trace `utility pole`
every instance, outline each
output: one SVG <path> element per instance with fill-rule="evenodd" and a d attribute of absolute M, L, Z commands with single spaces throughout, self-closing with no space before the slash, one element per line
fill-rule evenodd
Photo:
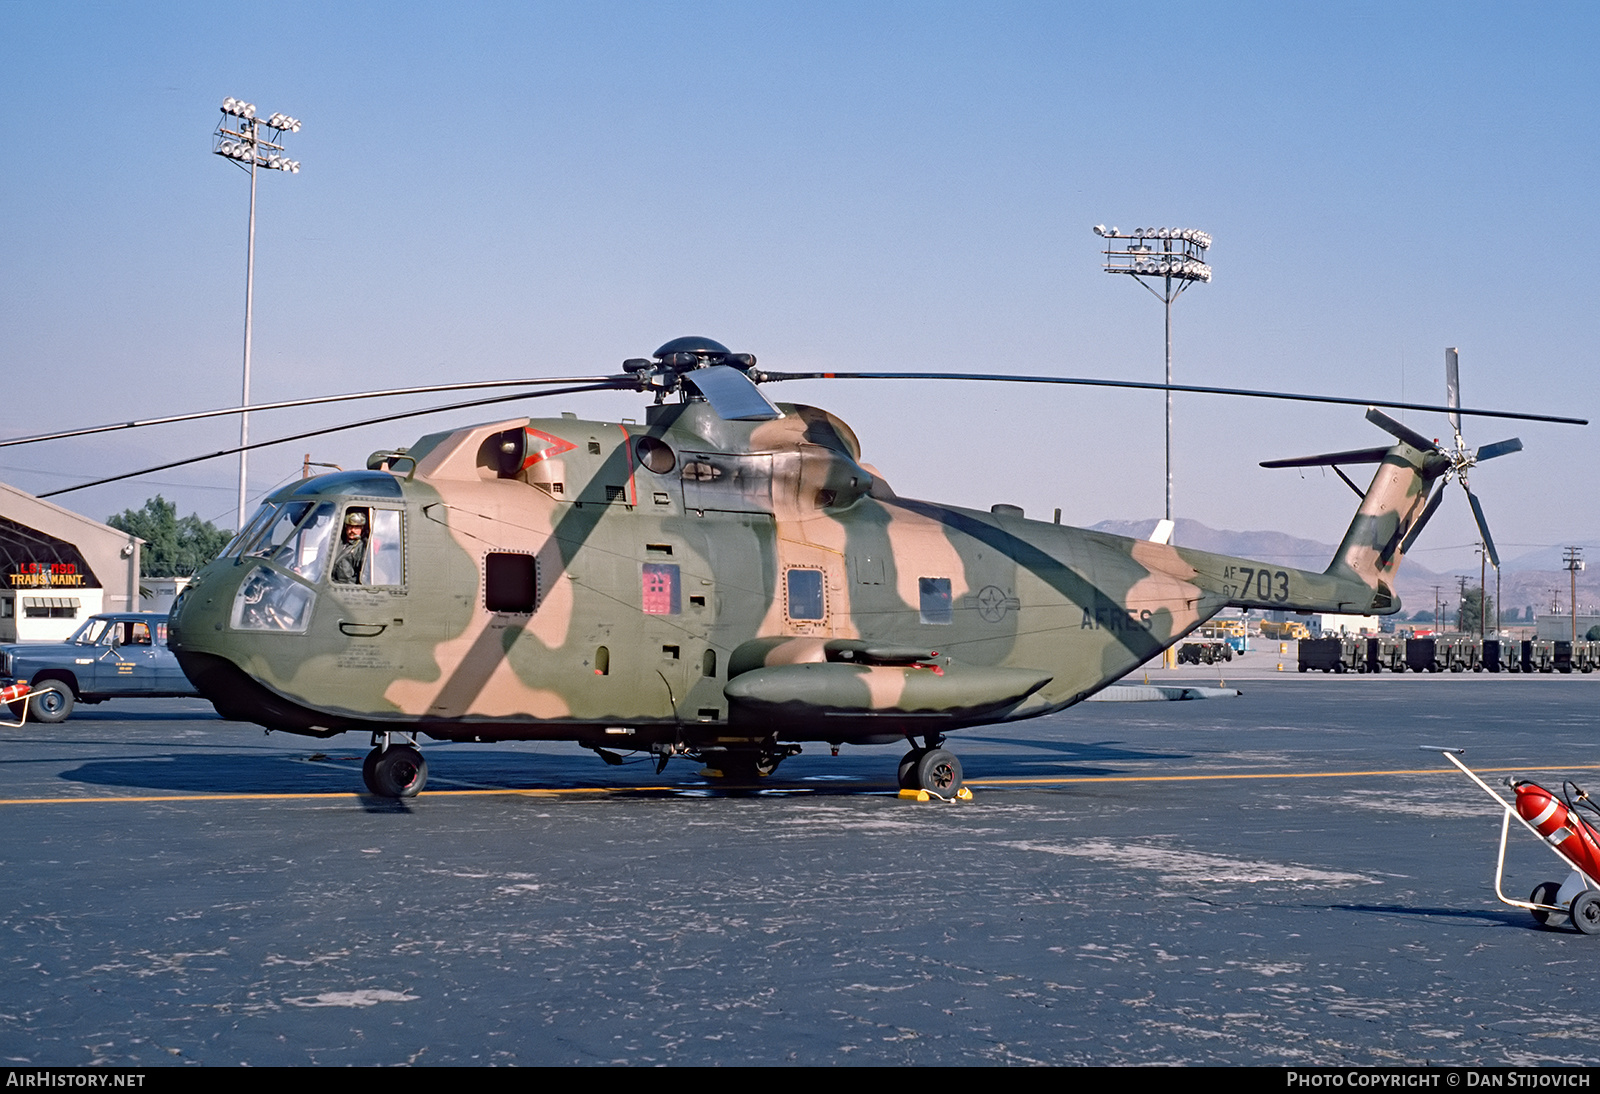
<path fill-rule="evenodd" d="M 1486 588 L 1487 549 L 1481 540 L 1478 550 L 1480 557 L 1480 641 L 1486 638 L 1487 615 Z"/>
<path fill-rule="evenodd" d="M 1462 574 L 1458 579 L 1458 612 L 1457 633 L 1465 633 L 1465 608 L 1468 592 L 1467 586 L 1468 578 Z"/>
<path fill-rule="evenodd" d="M 1582 547 L 1572 546 L 1564 549 L 1563 562 L 1570 575 L 1571 589 L 1569 606 L 1571 611 L 1571 640 L 1574 644 L 1574 650 L 1577 639 L 1577 612 L 1576 589 L 1576 573 L 1584 569 L 1584 563 L 1582 559 Z"/>

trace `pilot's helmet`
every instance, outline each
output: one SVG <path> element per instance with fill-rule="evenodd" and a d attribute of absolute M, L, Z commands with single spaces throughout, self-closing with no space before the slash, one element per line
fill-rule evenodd
<path fill-rule="evenodd" d="M 367 520 L 365 512 L 360 510 L 352 510 L 347 513 L 344 523 L 347 528 L 352 527 L 362 529 L 366 526 Z"/>

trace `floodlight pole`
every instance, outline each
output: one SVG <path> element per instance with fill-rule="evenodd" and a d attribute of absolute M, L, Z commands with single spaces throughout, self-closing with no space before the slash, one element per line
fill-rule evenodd
<path fill-rule="evenodd" d="M 253 315 L 253 275 L 258 167 L 267 167 L 297 174 L 301 164 L 282 155 L 281 139 L 284 132 L 299 132 L 301 121 L 276 112 L 263 122 L 257 119 L 255 105 L 230 97 L 221 104 L 223 118 L 215 133 L 214 153 L 231 159 L 250 173 L 250 196 L 248 230 L 246 296 L 241 399 L 240 406 L 247 409 L 249 403 Z M 243 529 L 247 514 L 248 409 L 240 412 L 240 449 L 237 528 Z M 229 118 L 236 122 L 238 128 L 229 128 Z M 261 131 L 263 126 L 269 131 L 265 137 Z"/>
<path fill-rule="evenodd" d="M 1173 489 L 1172 434 L 1173 430 L 1172 303 L 1195 281 L 1211 281 L 1212 271 L 1203 260 L 1213 239 L 1208 233 L 1193 229 L 1159 228 L 1139 228 L 1124 236 L 1118 229 L 1096 225 L 1095 233 L 1109 241 L 1126 239 L 1131 241 L 1120 251 L 1115 242 L 1108 242 L 1105 252 L 1104 272 L 1131 275 L 1163 303 L 1165 315 L 1165 379 L 1168 389 L 1165 393 L 1165 519 L 1173 521 Z M 1158 279 L 1159 291 L 1146 281 L 1147 277 Z"/>
<path fill-rule="evenodd" d="M 249 404 L 252 338 L 253 302 L 253 267 L 255 236 L 255 220 L 257 185 L 257 166 L 253 155 L 249 164 L 250 184 L 250 196 L 247 253 L 247 273 L 242 380 L 240 406 L 247 408 Z M 249 415 L 246 409 L 240 415 L 240 439 L 237 529 L 244 530 L 247 514 L 247 476 Z"/>

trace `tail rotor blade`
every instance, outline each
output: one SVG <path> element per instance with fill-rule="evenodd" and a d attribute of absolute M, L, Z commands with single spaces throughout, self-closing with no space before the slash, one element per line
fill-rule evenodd
<path fill-rule="evenodd" d="M 1467 495 L 1491 563 L 1498 570 L 1500 564 L 1498 554 L 1493 541 L 1481 506 L 1477 498 L 1471 491 L 1467 489 Z"/>
<path fill-rule="evenodd" d="M 1367 420 L 1409 445 L 1423 452 L 1432 452 L 1441 451 L 1437 443 L 1425 437 L 1374 407 L 1369 407 L 1365 415 Z"/>
<path fill-rule="evenodd" d="M 1461 418 L 1459 412 L 1460 402 L 1458 350 L 1452 347 L 1445 350 L 1446 360 L 1447 404 L 1451 409 L 1449 413 L 1449 420 L 1455 433 L 1459 435 L 1461 428 Z"/>
<path fill-rule="evenodd" d="M 1409 551 L 1411 547 L 1442 502 L 1445 492 L 1445 484 L 1441 483 L 1436 489 L 1418 519 L 1407 532 L 1400 544 L 1399 551 L 1403 555 Z"/>
<path fill-rule="evenodd" d="M 1520 451 L 1524 448 L 1519 438 L 1511 438 L 1484 446 L 1478 450 L 1474 457 L 1477 462 Z"/>

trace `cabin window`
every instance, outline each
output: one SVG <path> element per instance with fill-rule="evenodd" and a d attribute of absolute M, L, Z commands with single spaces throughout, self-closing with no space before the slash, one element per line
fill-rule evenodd
<path fill-rule="evenodd" d="M 925 624 L 946 625 L 953 623 L 951 579 L 947 577 L 919 577 L 920 621 Z"/>
<path fill-rule="evenodd" d="M 680 568 L 678 564 L 658 563 L 644 563 L 642 573 L 642 607 L 645 614 L 662 615 L 676 615 L 681 613 Z"/>
<path fill-rule="evenodd" d="M 492 551 L 485 556 L 484 573 L 485 607 L 492 612 L 519 614 L 532 614 L 536 607 L 538 589 L 536 560 L 534 555 Z"/>
<path fill-rule="evenodd" d="M 702 661 L 702 676 L 706 678 L 715 678 L 717 670 L 717 656 L 715 650 L 711 649 L 704 650 Z"/>
<path fill-rule="evenodd" d="M 604 676 L 609 675 L 610 656 L 608 646 L 599 646 L 595 652 L 594 661 L 594 674 Z"/>
<path fill-rule="evenodd" d="M 799 621 L 821 620 L 825 618 L 823 571 L 816 569 L 793 568 L 786 572 L 788 619 Z"/>

